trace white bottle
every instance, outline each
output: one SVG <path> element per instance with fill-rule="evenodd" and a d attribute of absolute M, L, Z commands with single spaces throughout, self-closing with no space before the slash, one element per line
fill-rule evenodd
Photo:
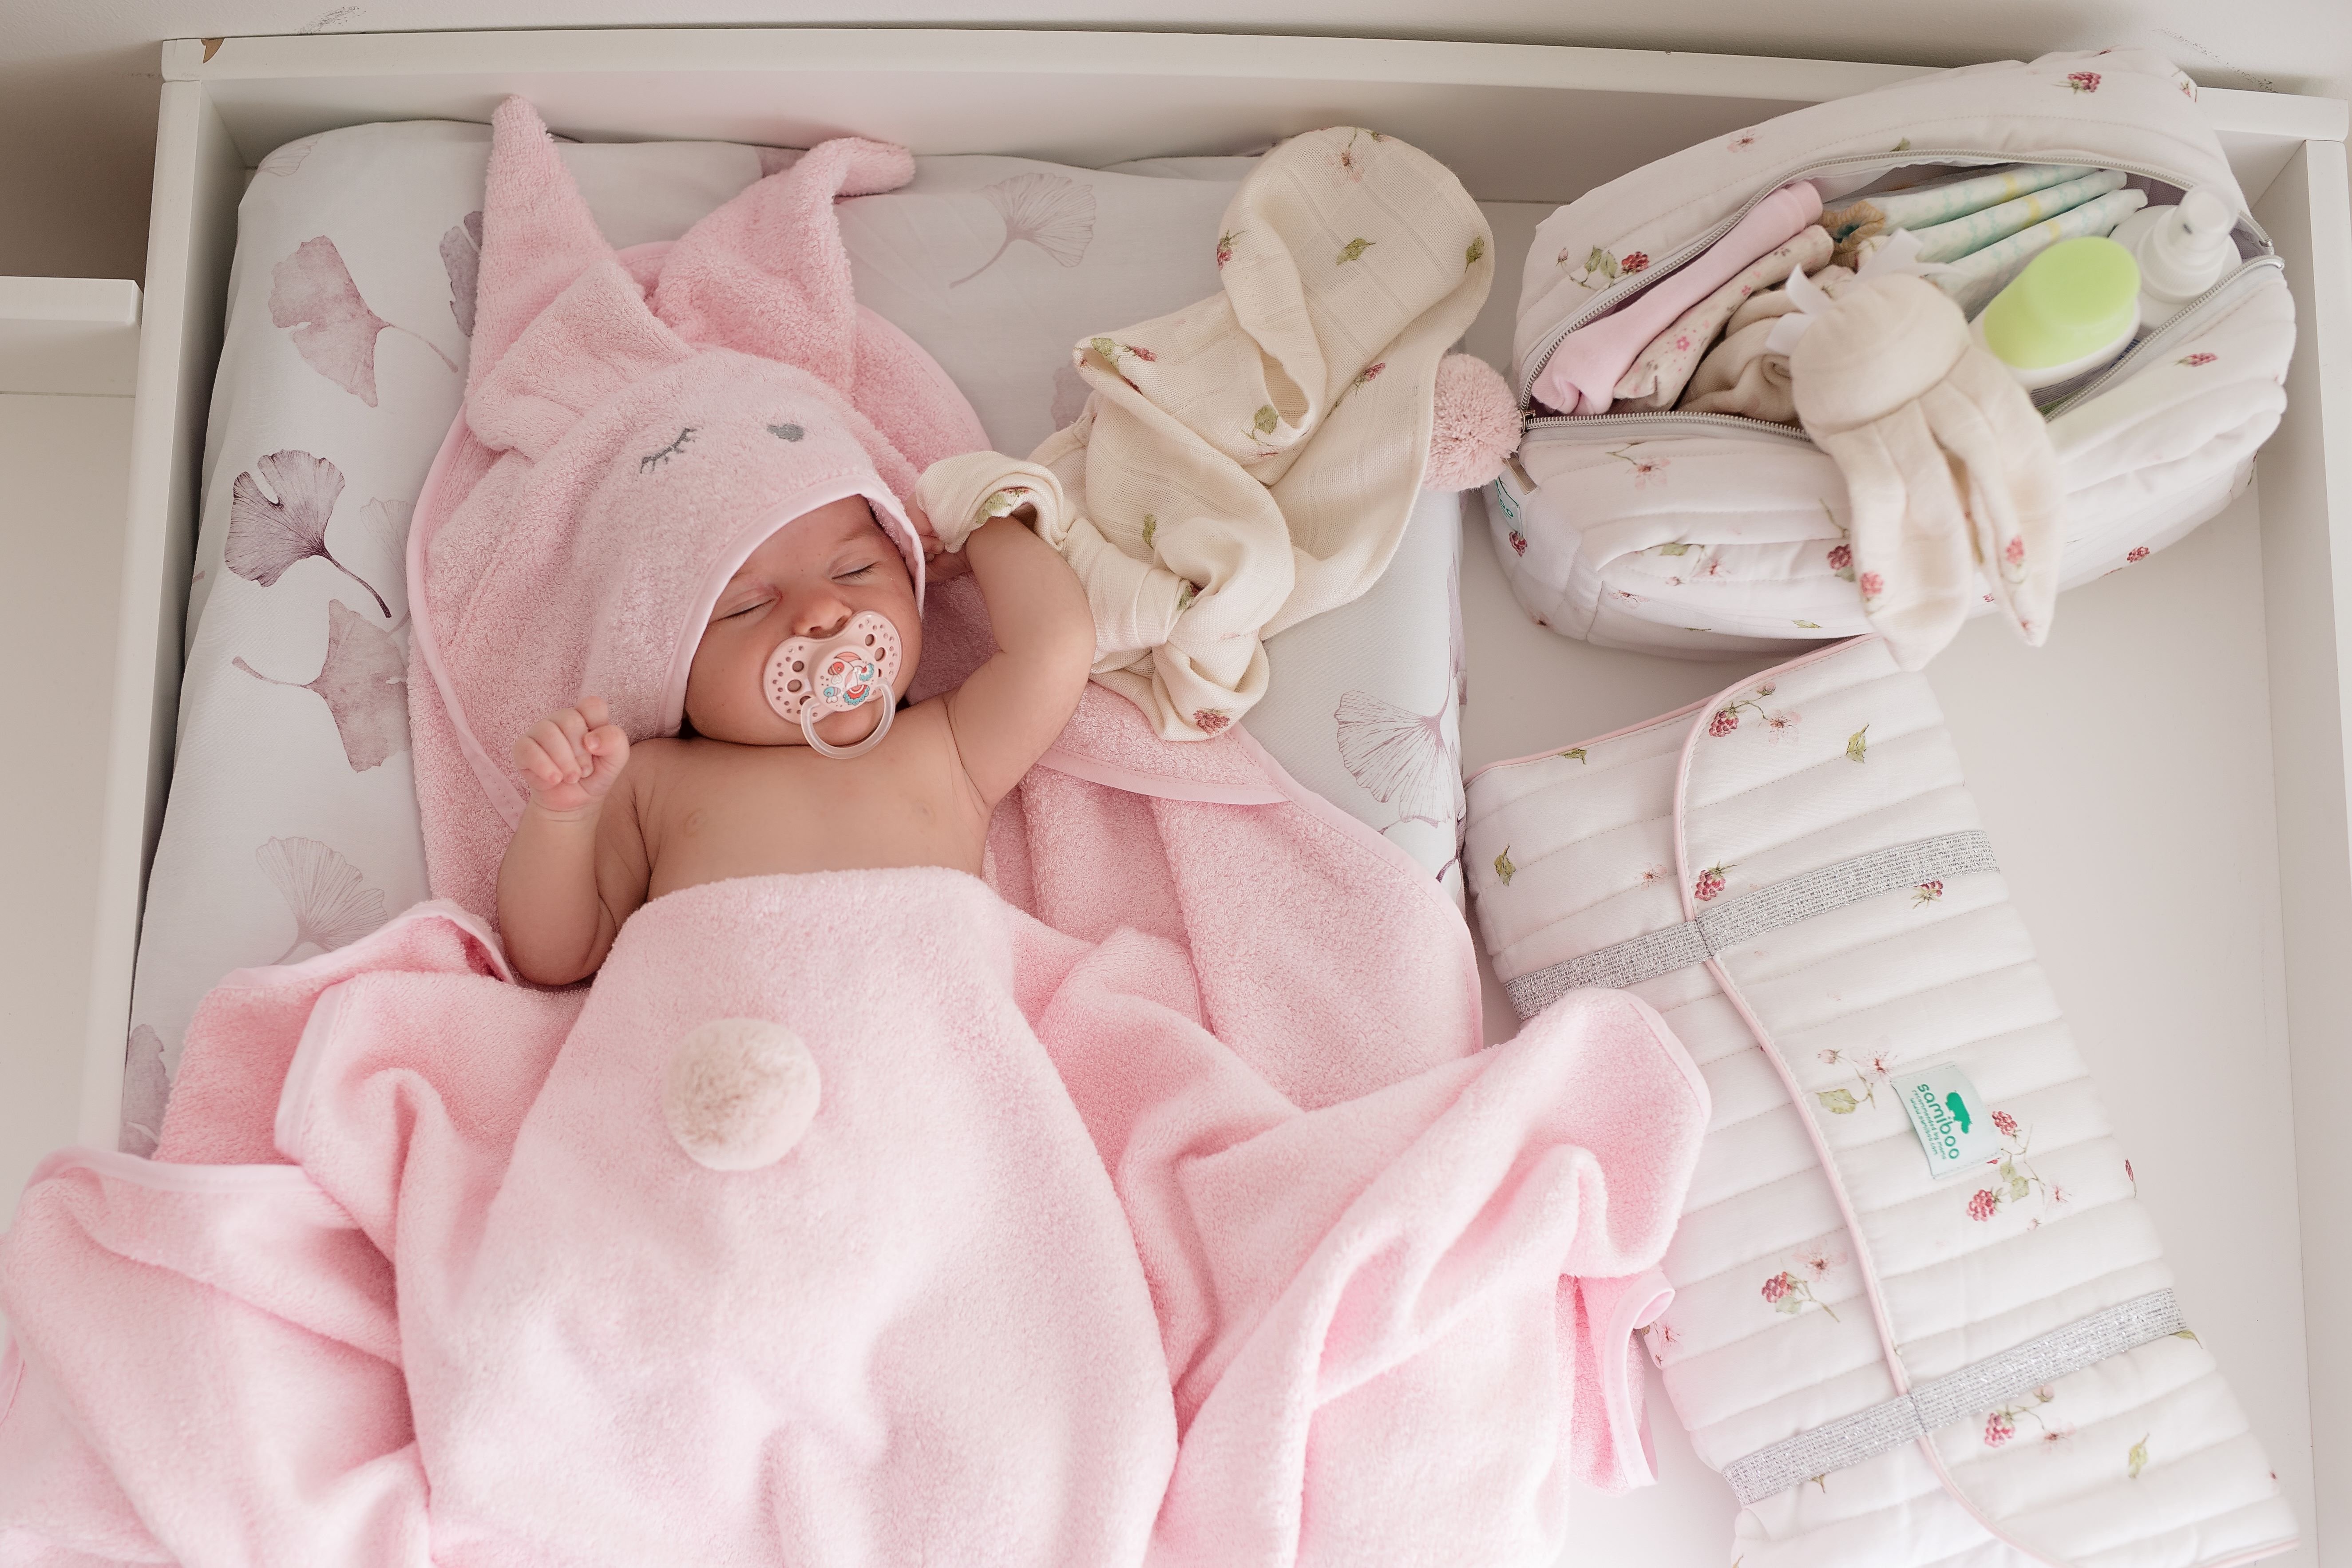
<path fill-rule="evenodd" d="M 2178 205 L 2150 206 L 2128 216 L 2114 230 L 2111 237 L 2132 252 L 2141 274 L 2140 313 L 2143 331 L 2158 329 L 2194 300 L 2219 282 L 2241 260 L 2231 235 L 2235 216 L 2226 198 L 2207 186 L 2187 191 Z"/>

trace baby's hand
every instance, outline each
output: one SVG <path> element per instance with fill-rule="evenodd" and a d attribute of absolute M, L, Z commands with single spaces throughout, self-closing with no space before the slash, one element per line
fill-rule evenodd
<path fill-rule="evenodd" d="M 622 729 L 612 723 L 607 705 L 601 697 L 588 697 L 577 706 L 560 710 L 539 723 L 514 744 L 514 762 L 531 782 L 532 800 L 545 811 L 567 814 L 580 812 L 596 804 L 608 792 L 629 759 L 629 742 Z"/>

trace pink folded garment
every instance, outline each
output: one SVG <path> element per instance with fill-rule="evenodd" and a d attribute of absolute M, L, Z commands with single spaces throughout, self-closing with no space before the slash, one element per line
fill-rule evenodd
<path fill-rule="evenodd" d="M 1811 182 L 1799 181 L 1770 194 L 1699 258 L 1652 287 L 1612 313 L 1571 332 L 1560 340 L 1532 390 L 1538 400 L 1563 414 L 1602 414 L 1610 411 L 1616 386 L 1645 346 L 1685 311 L 1817 221 L 1822 209 L 1819 191 Z"/>

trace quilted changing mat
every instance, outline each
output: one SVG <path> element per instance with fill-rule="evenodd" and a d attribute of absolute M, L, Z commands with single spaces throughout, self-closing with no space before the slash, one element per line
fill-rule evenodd
<path fill-rule="evenodd" d="M 1465 856 L 1484 942 L 1523 1017 L 1582 985 L 1622 986 L 1656 1005 L 1704 1068 L 1715 1114 L 1665 1270 L 1676 1292 L 1648 1346 L 1696 1450 L 1735 1489 L 1740 1568 L 2221 1568 L 2290 1550 L 2297 1530 L 2260 1443 L 2176 1300 L 2156 1232 L 2008 892 L 1930 686 L 1864 638 L 1784 665 L 1706 702 L 1608 737 L 1486 769 L 1470 782 Z"/>

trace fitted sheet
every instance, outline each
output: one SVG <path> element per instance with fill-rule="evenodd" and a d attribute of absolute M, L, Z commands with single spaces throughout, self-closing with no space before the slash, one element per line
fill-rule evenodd
<path fill-rule="evenodd" d="M 122 1147 L 151 1148 L 186 1023 L 201 995 L 232 969 L 300 958 L 349 942 L 427 894 L 405 721 L 406 616 L 402 564 L 410 508 L 462 397 L 488 129 L 476 124 L 416 121 L 346 128 L 292 142 L 261 161 L 245 195 L 207 436 L 173 777 L 145 904 L 127 1047 Z M 1084 405 L 1068 351 L 1079 338 L 1173 310 L 1215 291 L 1216 224 L 1250 159 L 1170 158 L 1094 172 L 993 155 L 920 158 L 909 186 L 841 204 L 859 300 L 908 332 L 956 378 L 999 450 L 1024 455 Z M 1391 568 L 1364 598 L 1270 640 L 1273 687 L 1244 722 L 1287 772 L 1418 858 L 1459 900 L 1460 498 L 1424 494 Z M 608 238 L 619 247 L 667 238 L 796 153 L 725 142 L 568 143 L 562 152 Z"/>

